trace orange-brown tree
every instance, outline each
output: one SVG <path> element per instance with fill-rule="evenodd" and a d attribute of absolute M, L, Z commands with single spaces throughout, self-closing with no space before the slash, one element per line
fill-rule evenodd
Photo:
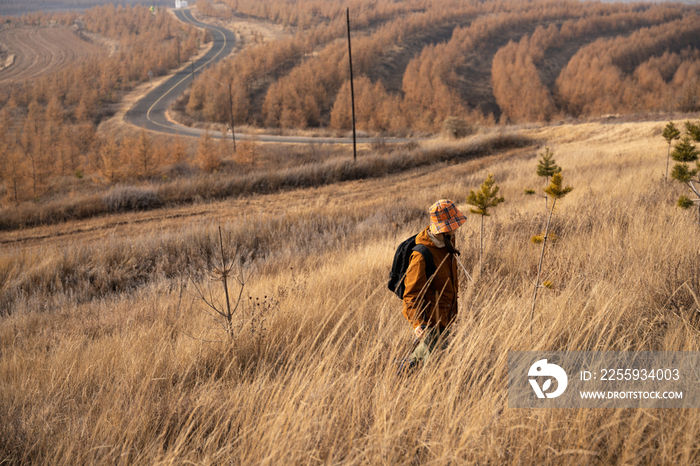
<path fill-rule="evenodd" d="M 214 141 L 210 131 L 208 129 L 205 134 L 200 139 L 197 151 L 196 161 L 201 170 L 210 173 L 212 173 L 220 168 L 222 160 L 219 148 L 215 141 Z"/>

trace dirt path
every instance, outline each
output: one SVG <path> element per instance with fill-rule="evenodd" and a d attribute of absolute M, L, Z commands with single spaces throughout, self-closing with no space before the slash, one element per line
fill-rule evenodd
<path fill-rule="evenodd" d="M 134 212 L 117 214 L 61 224 L 0 233 L 0 247 L 6 251 L 17 248 L 50 247 L 61 247 L 79 242 L 85 244 L 110 238 L 131 237 L 146 237 L 167 232 L 179 231 L 185 226 L 198 222 L 226 223 L 235 221 L 245 214 L 253 213 L 265 216 L 307 211 L 320 208 L 333 211 L 349 205 L 371 209 L 385 202 L 387 198 L 408 198 L 415 194 L 416 187 L 439 186 L 442 179 L 475 172 L 487 165 L 506 158 L 522 156 L 530 153 L 532 149 L 519 149 L 455 165 L 446 166 L 442 164 L 419 168 L 387 178 L 351 181 L 315 188 L 301 189 L 266 195 L 255 195 L 208 203 L 174 207 L 144 212 Z"/>
<path fill-rule="evenodd" d="M 84 59 L 103 56 L 107 54 L 105 50 L 98 46 L 82 40 L 66 27 L 36 28 L 23 28 L 0 29 L 0 42 L 3 46 L 3 57 L 8 58 L 14 55 L 14 60 L 7 60 L 8 67 L 4 67 L 6 60 L 1 60 L 3 65 L 0 69 L 0 83 L 8 83 L 29 80 L 52 73 L 69 66 L 74 66 Z"/>

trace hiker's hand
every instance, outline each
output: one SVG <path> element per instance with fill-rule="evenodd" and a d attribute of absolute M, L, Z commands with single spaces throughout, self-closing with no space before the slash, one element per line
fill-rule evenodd
<path fill-rule="evenodd" d="M 424 335 L 426 330 L 426 326 L 422 325 L 415 328 L 414 331 L 415 334 L 417 339 L 421 339 Z"/>

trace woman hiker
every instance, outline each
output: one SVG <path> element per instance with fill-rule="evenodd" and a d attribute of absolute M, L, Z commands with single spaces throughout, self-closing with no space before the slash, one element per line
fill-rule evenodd
<path fill-rule="evenodd" d="M 426 267 L 426 257 L 418 251 L 412 251 L 404 283 L 405 287 L 403 298 L 403 314 L 412 326 L 416 337 L 420 341 L 409 357 L 410 368 L 421 362 L 425 364 L 430 356 L 437 348 L 444 347 L 444 341 L 447 334 L 446 329 L 458 313 L 458 278 L 457 259 L 453 256 L 460 253 L 455 249 L 455 232 L 467 219 L 450 200 L 443 199 L 438 201 L 430 207 L 430 225 L 416 236 L 415 243 L 426 247 L 432 257 L 434 265 Z M 432 277 L 427 276 L 426 268 L 435 270 Z"/>

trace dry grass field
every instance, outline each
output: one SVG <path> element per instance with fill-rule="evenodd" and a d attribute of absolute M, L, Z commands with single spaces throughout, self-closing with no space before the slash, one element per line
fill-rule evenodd
<path fill-rule="evenodd" d="M 87 58 L 93 58 L 106 55 L 106 51 L 100 47 L 80 39 L 73 31 L 65 27 L 37 28 L 12 28 L 0 29 L 0 42 L 2 50 L 0 54 L 0 63 L 6 66 L 0 66 L 0 83 L 8 83 L 29 80 L 50 74 L 60 69 L 76 64 Z"/>
<path fill-rule="evenodd" d="M 697 410 L 607 409 L 566 410 L 508 409 L 506 360 L 509 350 L 699 350 L 700 244 L 697 213 L 674 207 L 680 187 L 664 181 L 666 144 L 661 135 L 665 122 L 520 127 L 517 131 L 540 142 L 536 148 L 512 149 L 476 160 L 436 163 L 391 175 L 139 213 L 124 213 L 26 230 L 0 233 L 0 310 L 0 464 L 692 464 L 700 462 L 700 415 Z M 411 330 L 401 315 L 401 303 L 385 286 L 395 245 L 427 224 L 427 209 L 437 198 L 452 198 L 467 212 L 464 199 L 492 172 L 506 200 L 486 221 L 486 259 L 474 286 L 462 278 L 459 315 L 447 350 L 430 365 L 406 378 L 395 378 L 397 364 L 411 345 Z M 543 200 L 522 192 L 543 185 L 535 174 L 537 155 L 548 145 L 574 191 L 558 204 L 552 224 L 558 239 L 545 256 L 544 271 L 554 287 L 541 293 L 530 333 L 530 306 L 540 249 L 528 240 L 543 229 L 546 220 Z M 246 279 L 230 339 L 195 291 L 211 284 L 215 299 L 222 299 L 221 283 L 209 281 L 219 225 L 228 246 L 237 249 Z M 458 248 L 469 271 L 477 266 L 479 218 L 472 214 L 458 234 Z M 240 285 L 230 279 L 232 297 L 239 297 Z"/>

